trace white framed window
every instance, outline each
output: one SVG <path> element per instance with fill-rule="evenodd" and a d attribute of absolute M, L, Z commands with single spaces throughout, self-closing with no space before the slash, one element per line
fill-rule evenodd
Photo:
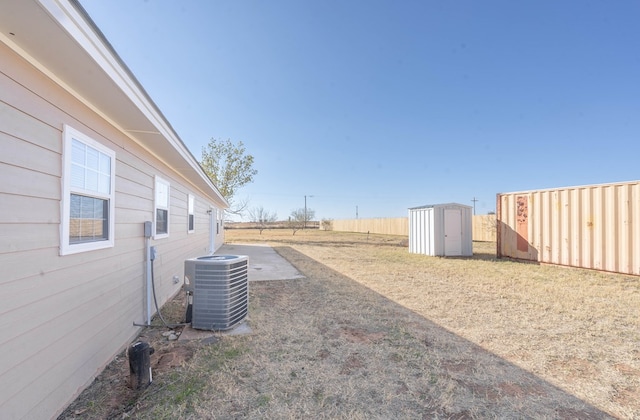
<path fill-rule="evenodd" d="M 170 197 L 170 183 L 159 176 L 155 176 L 155 189 L 154 212 L 154 239 L 164 238 L 169 236 L 169 221 L 170 213 L 169 215 Z"/>
<path fill-rule="evenodd" d="M 188 223 L 187 229 L 188 233 L 193 233 L 195 230 L 195 223 L 194 210 L 195 200 L 193 195 L 189 194 L 188 195 L 188 212 L 187 225 Z"/>
<path fill-rule="evenodd" d="M 60 255 L 64 255 L 112 247 L 114 246 L 115 170 L 116 156 L 114 151 L 108 148 L 70 126 L 63 125 L 63 193 L 61 203 L 62 210 Z"/>

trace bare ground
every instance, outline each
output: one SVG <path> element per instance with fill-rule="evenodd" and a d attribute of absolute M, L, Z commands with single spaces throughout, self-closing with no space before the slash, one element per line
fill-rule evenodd
<path fill-rule="evenodd" d="M 226 234 L 229 242 L 267 242 L 302 272 L 306 279 L 251 283 L 249 324 L 254 333 L 243 336 L 225 336 L 210 344 L 196 341 L 167 342 L 161 335 L 162 329 L 146 329 L 143 335 L 157 349 L 153 356 L 154 382 L 148 389 L 137 393 L 125 387 L 128 371 L 126 357 L 120 355 L 60 418 L 414 418 L 640 418 L 640 365 L 639 330 L 640 286 L 638 278 L 562 267 L 520 263 L 495 259 L 495 244 L 475 243 L 473 258 L 437 258 L 408 254 L 400 237 L 308 231 L 291 236 L 291 231 L 230 231 Z M 185 312 L 181 295 L 162 309 L 166 317 L 178 322 Z"/>

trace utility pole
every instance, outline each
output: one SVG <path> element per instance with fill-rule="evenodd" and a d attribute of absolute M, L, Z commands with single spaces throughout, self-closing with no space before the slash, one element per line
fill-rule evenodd
<path fill-rule="evenodd" d="M 471 201 L 473 202 L 473 214 L 475 217 L 476 213 L 476 202 L 479 201 L 479 200 L 474 197 L 473 198 Z"/>
<path fill-rule="evenodd" d="M 305 204 L 304 209 L 304 217 L 303 226 L 303 230 L 306 229 L 307 213 L 307 196 L 306 194 L 304 197 Z M 309 195 L 308 197 L 312 199 L 313 195 Z"/>

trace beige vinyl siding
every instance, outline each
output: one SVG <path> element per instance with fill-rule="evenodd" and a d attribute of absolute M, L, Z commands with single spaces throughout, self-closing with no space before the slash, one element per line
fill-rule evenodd
<path fill-rule="evenodd" d="M 41 224 L 37 230 L 31 229 L 32 226 L 26 223 L 13 223 L 11 224 L 3 224 L 1 228 L 0 254 L 31 250 L 32 249 L 57 247 L 59 244 L 57 238 L 59 231 L 58 225 L 48 224 Z"/>
<path fill-rule="evenodd" d="M 0 143 L 3 153 L 0 154 L 0 162 L 23 168 L 27 168 L 38 172 L 49 167 L 50 171 L 46 174 L 56 176 L 61 172 L 60 152 L 48 149 L 39 145 L 34 145 L 24 140 L 15 137 L 16 133 L 12 135 L 4 134 L 7 132 L 12 132 L 9 127 L 4 125 L 7 121 L 16 117 L 15 110 L 3 102 L 0 102 L 0 117 L 4 123 L 0 130 Z M 57 131 L 52 129 L 52 133 Z M 25 151 L 30 153 L 28 156 Z"/>
<path fill-rule="evenodd" d="M 209 238 L 209 216 L 206 212 L 208 207 L 200 204 L 199 196 L 195 196 L 195 232 L 188 234 L 187 229 L 186 204 L 187 192 L 180 186 L 173 183 L 173 179 L 168 180 L 172 182 L 171 197 L 170 236 L 152 242 L 157 250 L 157 256 L 154 262 L 154 271 L 158 287 L 156 291 L 158 298 L 163 300 L 174 294 L 177 287 L 181 286 L 183 279 L 184 262 L 186 255 L 200 256 L 209 254 L 208 242 Z M 174 286 L 173 281 L 174 276 L 178 277 L 179 283 Z"/>
<path fill-rule="evenodd" d="M 62 162 L 48 159 L 53 155 L 42 155 L 48 151 L 60 156 L 62 152 L 62 142 L 56 142 L 56 133 L 60 131 L 59 129 L 47 124 L 43 121 L 32 117 L 12 105 L 2 101 L 0 105 L 0 115 L 3 123 L 0 130 L 3 134 L 4 145 L 12 147 L 2 154 L 5 160 L 9 157 L 16 160 L 11 163 L 27 167 L 31 166 L 40 170 L 53 169 L 58 168 L 59 175 Z M 6 89 L 11 82 L 3 75 L 0 79 L 0 90 Z M 27 148 L 34 156 L 33 161 L 27 156 L 18 153 L 22 148 Z"/>
<path fill-rule="evenodd" d="M 3 181 L 6 184 L 1 188 L 5 194 L 29 196 L 39 197 L 47 199 L 58 199 L 60 196 L 60 180 L 59 176 L 53 176 L 49 174 L 38 172 L 25 168 L 6 164 L 3 168 Z"/>
<path fill-rule="evenodd" d="M 194 197 L 194 223 L 195 233 L 200 234 L 209 234 L 209 228 L 210 216 L 207 212 L 211 209 L 210 208 L 209 204 L 205 202 L 196 194 Z M 215 219 L 215 209 L 212 209 L 212 214 Z M 214 224 L 214 230 L 215 228 L 215 222 Z"/>
<path fill-rule="evenodd" d="M 112 282 L 113 278 L 105 276 L 77 287 L 77 292 L 64 292 L 50 298 L 46 305 L 42 305 L 37 312 L 50 310 L 50 320 L 36 326 L 33 322 L 24 326 L 24 334 L 10 341 L 9 355 L 17 350 L 21 360 L 13 360 L 14 364 L 10 371 L 3 373 L 3 377 L 13 384 L 10 390 L 1 390 L 3 396 L 10 396 L 10 404 L 27 404 L 31 407 L 38 405 L 37 398 L 45 396 L 46 392 L 66 383 L 73 388 L 78 386 L 78 378 L 94 374 L 97 361 L 108 359 L 113 351 L 113 345 L 107 345 L 104 338 L 117 342 L 128 341 L 131 333 L 122 327 L 126 313 L 120 305 L 122 289 L 133 283 L 121 282 Z M 105 310 L 124 312 L 118 316 L 105 316 Z M 71 307 L 68 298 L 79 298 L 77 306 Z M 66 312 L 56 312 L 58 305 L 66 308 Z M 122 277 L 133 274 L 122 271 Z M 48 344 L 45 346 L 37 345 L 37 342 Z M 35 377 L 41 380 L 28 381 Z M 39 338 L 33 340 L 33 335 Z M 25 397 L 30 399 L 24 402 Z"/>
<path fill-rule="evenodd" d="M 208 253 L 209 238 L 208 205 L 202 195 L 181 176 L 17 56 L 0 43 L 0 185 L 0 264 L 3 274 L 0 278 L 0 362 L 0 418 L 49 418 L 60 412 L 139 331 L 132 322 L 143 323 L 145 314 L 143 221 L 153 220 L 153 198 L 154 176 L 159 175 L 171 183 L 171 237 L 152 242 L 158 249 L 160 257 L 154 266 L 160 304 L 179 291 L 183 275 L 183 260 Z M 116 152 L 115 199 L 115 246 L 111 248 L 60 256 L 60 209 L 62 173 L 62 127 L 67 124 Z M 186 236 L 186 198 L 188 193 L 194 194 L 196 202 L 196 233 Z M 174 285 L 172 276 L 177 276 L 180 282 Z"/>
<path fill-rule="evenodd" d="M 0 220 L 3 223 L 24 223 L 26 222 L 35 224 L 44 223 L 56 223 L 60 220 L 59 202 L 49 199 L 45 199 L 4 193 L 0 191 Z M 5 168 L 0 167 L 0 172 Z M 20 208 L 20 212 L 15 211 Z"/>
<path fill-rule="evenodd" d="M 133 333 L 132 327 L 126 328 L 135 312 L 140 313 L 129 299 L 129 305 L 123 305 L 123 294 L 127 295 L 127 289 L 140 283 L 131 280 L 139 277 L 139 268 L 135 266 L 125 267 L 113 267 L 105 262 L 101 277 L 91 273 L 84 274 L 74 267 L 48 274 L 43 281 L 42 276 L 20 279 L 16 288 L 22 289 L 13 293 L 11 302 L 3 302 L 3 322 L 20 328 L 5 328 L 6 334 L 0 344 L 0 349 L 5 356 L 0 364 L 1 384 L 9 384 L 6 389 L 0 388 L 0 395 L 7 399 L 7 404 L 37 406 L 37 400 L 24 401 L 24 398 L 46 398 L 46 393 L 38 395 L 37 388 L 54 389 L 59 386 L 58 381 L 71 382 L 76 388 L 89 377 L 119 349 L 116 343 L 127 342 Z M 87 363 L 86 355 L 90 355 L 93 362 L 90 372 L 78 376 L 77 370 Z"/>

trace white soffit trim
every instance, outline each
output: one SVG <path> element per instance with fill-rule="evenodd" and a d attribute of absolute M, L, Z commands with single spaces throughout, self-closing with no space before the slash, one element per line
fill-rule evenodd
<path fill-rule="evenodd" d="M 73 4 L 66 0 L 37 0 L 41 6 L 81 47 L 100 67 L 105 73 L 134 104 L 151 124 L 158 129 L 157 133 L 167 140 L 171 146 L 181 157 L 202 179 L 208 187 L 218 195 L 222 203 L 228 204 L 217 188 L 204 173 L 200 165 L 147 95 L 140 87 L 138 83 L 121 64 L 103 38 L 97 34 L 93 27 L 76 8 Z M 140 131 L 126 128 L 115 122 L 89 101 L 13 42 L 0 34 L 5 42 L 9 44 L 32 64 L 42 71 L 89 107 L 108 121 L 133 140 L 140 144 L 134 135 Z M 147 147 L 144 147 L 151 153 L 170 167 L 174 167 Z M 183 176 L 181 171 L 175 171 Z"/>
<path fill-rule="evenodd" d="M 38 0 L 47 11 L 91 57 L 130 99 L 145 116 L 150 121 L 158 128 L 159 133 L 172 142 L 172 146 L 180 152 L 184 152 L 184 145 L 178 140 L 163 118 L 149 102 L 145 94 L 140 89 L 137 84 L 122 67 L 118 61 L 104 44 L 102 39 L 96 35 L 92 27 L 86 22 L 81 14 L 68 1 L 52 0 Z"/>

